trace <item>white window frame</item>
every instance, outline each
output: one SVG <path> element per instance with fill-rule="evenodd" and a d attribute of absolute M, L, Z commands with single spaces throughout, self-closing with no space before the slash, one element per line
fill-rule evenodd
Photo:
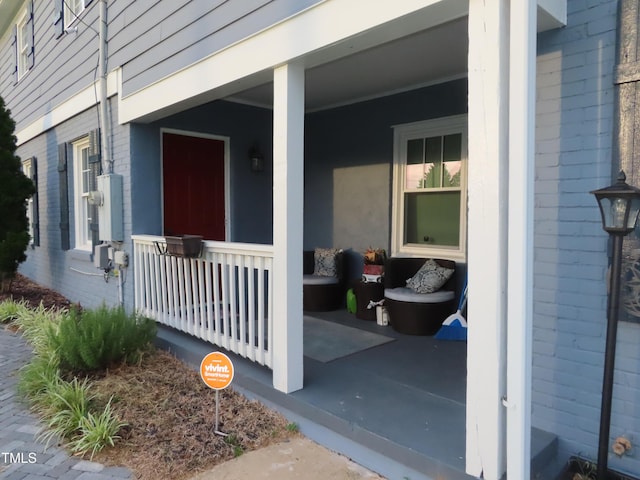
<path fill-rule="evenodd" d="M 65 29 L 74 23 L 80 15 L 85 9 L 85 0 L 64 0 L 63 5 L 64 5 L 63 9 L 64 25 Z"/>
<path fill-rule="evenodd" d="M 91 221 L 89 203 L 89 185 L 85 185 L 85 180 L 87 180 L 91 174 L 91 169 L 88 161 L 90 149 L 90 141 L 88 136 L 80 139 L 72 143 L 73 158 L 74 198 L 75 238 L 75 249 L 81 250 L 92 251 L 92 242 L 89 227 Z M 87 161 L 86 168 L 83 170 L 83 154 Z"/>
<path fill-rule="evenodd" d="M 26 213 L 29 224 L 28 228 L 28 232 L 30 237 L 29 245 L 34 245 L 34 234 L 35 234 L 33 221 L 34 217 L 34 199 L 32 194 L 26 201 Z M 32 164 L 32 160 L 30 157 L 29 159 L 22 161 L 22 170 L 25 176 L 31 179 L 33 176 Z"/>
<path fill-rule="evenodd" d="M 25 30 L 29 29 L 29 17 L 27 8 L 24 8 L 16 23 L 16 38 L 17 46 L 16 44 L 17 54 L 17 76 L 18 80 L 23 77 L 25 73 L 29 70 L 28 65 L 28 57 L 31 46 L 30 42 L 24 42 Z M 30 32 L 28 31 L 26 33 L 30 38 Z"/>
<path fill-rule="evenodd" d="M 394 126 L 394 141 L 392 231 L 391 247 L 392 255 L 401 256 L 417 256 L 437 258 L 444 258 L 459 261 L 466 261 L 467 213 L 467 171 L 468 149 L 468 119 L 466 114 Z M 405 173 L 407 144 L 409 140 L 447 135 L 462 133 L 462 139 L 460 193 L 460 237 L 458 246 L 440 246 L 404 243 L 404 223 Z"/>

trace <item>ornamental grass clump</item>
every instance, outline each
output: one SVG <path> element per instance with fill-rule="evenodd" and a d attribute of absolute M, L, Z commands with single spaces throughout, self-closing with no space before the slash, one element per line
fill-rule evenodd
<path fill-rule="evenodd" d="M 79 433 L 73 437 L 69 443 L 71 451 L 80 455 L 84 455 L 90 452 L 90 457 L 92 460 L 94 455 L 105 447 L 114 447 L 116 440 L 122 438 L 118 434 L 122 428 L 128 425 L 126 422 L 120 422 L 111 410 L 112 397 L 99 415 L 89 412 L 81 418 L 79 426 Z"/>
<path fill-rule="evenodd" d="M 62 318 L 56 330 L 49 329 L 49 341 L 54 347 L 60 360 L 60 366 L 63 370 L 71 372 L 87 372 L 104 369 L 121 362 L 132 363 L 139 361 L 141 354 L 149 349 L 156 334 L 156 325 L 153 320 L 136 315 L 129 315 L 120 307 L 110 308 L 104 305 L 96 310 L 72 310 Z"/>
<path fill-rule="evenodd" d="M 49 392 L 54 391 L 56 383 L 60 381 L 60 374 L 57 359 L 51 356 L 42 356 L 36 354 L 20 371 L 17 387 L 18 393 L 30 403 L 35 409 L 39 411 L 41 407 L 46 406 L 49 396 Z"/>
<path fill-rule="evenodd" d="M 68 382 L 58 377 L 58 380 L 36 408 L 43 417 L 46 427 L 40 435 L 41 439 L 46 440 L 48 445 L 51 440 L 74 438 L 78 435 L 84 420 L 91 412 L 91 402 L 95 396 L 90 393 L 91 385 L 87 379 L 81 380 L 75 378 Z"/>
<path fill-rule="evenodd" d="M 56 355 L 55 347 L 50 340 L 50 336 L 55 333 L 61 320 L 67 311 L 53 308 L 47 309 L 41 302 L 37 308 L 21 307 L 12 323 L 18 327 L 24 337 L 29 341 L 37 355 L 43 356 L 48 358 Z"/>
<path fill-rule="evenodd" d="M 28 304 L 25 300 L 21 300 L 17 302 L 13 300 L 7 300 L 0 302 L 0 323 L 11 323 L 15 322 L 18 318 L 28 313 Z"/>

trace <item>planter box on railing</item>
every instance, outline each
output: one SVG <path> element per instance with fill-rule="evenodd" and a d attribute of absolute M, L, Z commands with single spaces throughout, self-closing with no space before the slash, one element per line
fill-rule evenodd
<path fill-rule="evenodd" d="M 166 254 L 190 258 L 194 258 L 199 257 L 202 251 L 202 243 L 203 237 L 199 235 L 178 235 L 174 236 L 165 236 L 166 246 Z"/>

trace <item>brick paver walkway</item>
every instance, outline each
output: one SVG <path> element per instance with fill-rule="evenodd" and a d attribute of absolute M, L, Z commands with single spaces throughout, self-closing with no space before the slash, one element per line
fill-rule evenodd
<path fill-rule="evenodd" d="M 37 434 L 40 428 L 39 421 L 18 398 L 16 392 L 17 370 L 28 362 L 31 357 L 31 349 L 20 335 L 15 334 L 0 325 L 0 479 L 11 480 L 50 480 L 54 479 L 71 480 L 119 480 L 135 478 L 128 469 L 120 467 L 106 467 L 101 464 L 71 457 L 63 450 L 55 446 L 46 447 L 44 443 L 37 440 Z"/>

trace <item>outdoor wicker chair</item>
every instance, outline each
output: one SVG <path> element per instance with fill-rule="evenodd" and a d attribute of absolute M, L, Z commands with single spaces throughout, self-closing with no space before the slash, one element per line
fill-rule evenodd
<path fill-rule="evenodd" d="M 336 250 L 335 257 L 335 275 L 318 275 L 316 269 L 315 250 L 303 251 L 303 309 L 307 311 L 326 311 L 337 310 L 345 305 L 346 299 L 344 253 L 342 250 Z"/>
<path fill-rule="evenodd" d="M 456 286 L 455 261 L 440 259 L 434 259 L 439 266 L 454 269 L 454 273 L 439 290 L 432 293 L 417 293 L 406 287 L 407 281 L 425 264 L 426 258 L 415 258 L 391 257 L 385 263 L 385 274 L 384 278 L 385 292 L 384 304 L 387 310 L 390 323 L 393 329 L 401 333 L 415 335 L 434 335 L 440 328 L 443 322 L 455 309 L 455 292 Z"/>

